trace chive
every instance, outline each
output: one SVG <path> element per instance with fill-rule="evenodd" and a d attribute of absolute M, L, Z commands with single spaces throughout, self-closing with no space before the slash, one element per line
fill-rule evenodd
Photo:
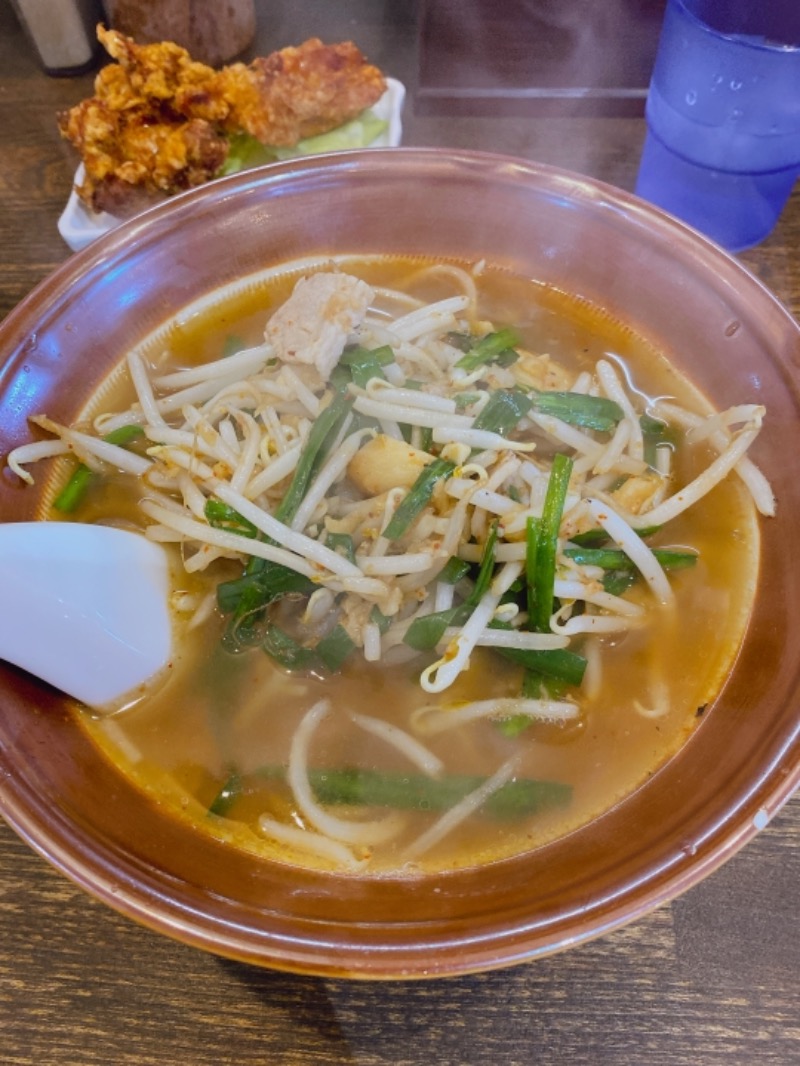
<path fill-rule="evenodd" d="M 261 643 L 267 623 L 264 609 L 263 598 L 256 586 L 250 586 L 239 599 L 237 609 L 227 624 L 222 637 L 222 646 L 226 651 L 235 654 Z"/>
<path fill-rule="evenodd" d="M 217 587 L 217 605 L 222 613 L 240 612 L 242 599 L 247 597 L 249 601 L 254 591 L 258 596 L 258 607 L 264 607 L 283 596 L 294 593 L 308 596 L 319 586 L 305 576 L 279 563 L 264 560 L 265 566 L 241 577 L 220 583 Z"/>
<path fill-rule="evenodd" d="M 338 363 L 332 370 L 329 376 L 329 386 L 337 393 L 345 392 L 347 388 L 352 382 L 352 374 L 349 368 Z"/>
<path fill-rule="evenodd" d="M 389 540 L 396 540 L 403 536 L 418 518 L 431 498 L 436 484 L 450 476 L 455 468 L 454 463 L 438 458 L 423 468 L 408 493 L 401 502 L 384 530 L 382 535 Z"/>
<path fill-rule="evenodd" d="M 53 503 L 53 507 L 62 513 L 72 513 L 82 501 L 89 487 L 97 476 L 89 467 L 81 463 L 76 467 L 67 483 Z M 108 443 L 123 447 L 128 446 L 143 436 L 144 431 L 142 427 L 137 425 L 123 425 L 103 436 L 103 440 Z"/>
<path fill-rule="evenodd" d="M 230 774 L 217 795 L 208 808 L 208 813 L 220 817 L 226 817 L 231 807 L 242 791 L 242 776 L 235 771 Z"/>
<path fill-rule="evenodd" d="M 63 513 L 70 513 L 75 510 L 84 497 L 90 485 L 95 479 L 97 475 L 87 466 L 80 464 L 73 472 L 69 480 L 57 497 L 53 505 L 55 509 Z"/>
<path fill-rule="evenodd" d="M 493 392 L 487 404 L 473 422 L 473 428 L 497 433 L 501 435 L 508 435 L 516 426 L 520 420 L 530 411 L 532 404 L 531 398 L 521 390 L 516 388 L 508 390 L 497 390 Z"/>
<path fill-rule="evenodd" d="M 433 650 L 441 640 L 447 627 L 464 624 L 472 612 L 473 607 L 472 603 L 464 603 L 455 607 L 418 617 L 411 623 L 404 637 L 404 643 L 419 651 Z"/>
<path fill-rule="evenodd" d="M 295 515 L 329 447 L 351 409 L 355 398 L 344 392 L 338 392 L 317 418 L 310 431 L 290 485 L 274 516 L 279 520 L 288 523 Z"/>
<path fill-rule="evenodd" d="M 478 775 L 453 775 L 434 780 L 422 774 L 376 771 L 354 768 L 336 769 L 310 769 L 308 775 L 318 802 L 329 805 L 368 806 L 410 810 L 431 811 L 447 810 L 485 783 L 486 778 Z M 497 818 L 516 818 L 539 811 L 568 804 L 572 794 L 571 786 L 553 781 L 518 778 L 503 785 L 487 799 L 482 809 L 485 813 Z M 277 768 L 264 768 L 258 775 L 271 778 L 284 776 L 284 771 Z"/>
<path fill-rule="evenodd" d="M 555 417 L 566 423 L 584 428 L 610 432 L 624 416 L 622 408 L 615 402 L 606 398 L 570 392 L 546 391 L 533 394 L 532 407 L 539 413 Z"/>
<path fill-rule="evenodd" d="M 459 410 L 468 407 L 477 402 L 483 394 L 480 392 L 464 392 L 457 394 L 453 397 L 458 411 Z"/>
<path fill-rule="evenodd" d="M 355 562 L 355 547 L 353 539 L 351 535 L 344 533 L 340 533 L 326 532 L 325 539 L 325 545 L 351 562 Z"/>
<path fill-rule="evenodd" d="M 537 650 L 498 647 L 493 649 L 505 658 L 545 677 L 563 681 L 569 685 L 576 687 L 581 685 L 587 662 L 584 657 L 567 649 Z M 489 628 L 507 628 L 496 622 L 491 622 Z"/>
<path fill-rule="evenodd" d="M 477 605 L 489 588 L 494 570 L 496 541 L 498 536 L 498 522 L 494 521 L 491 525 L 483 551 L 479 569 L 474 588 L 467 602 L 473 606 Z"/>
<path fill-rule="evenodd" d="M 315 649 L 316 653 L 330 672 L 335 673 L 340 670 L 344 662 L 356 647 L 354 643 L 345 629 L 341 624 L 337 624 L 325 637 L 320 640 Z"/>
<path fill-rule="evenodd" d="M 438 576 L 438 580 L 444 583 L 454 585 L 464 578 L 470 571 L 470 564 L 456 556 L 452 556 L 447 563 Z"/>
<path fill-rule="evenodd" d="M 642 430 L 644 442 L 644 459 L 651 467 L 656 465 L 656 451 L 658 446 L 669 445 L 674 447 L 677 442 L 674 428 L 664 421 L 645 413 L 640 416 L 639 422 Z"/>
<path fill-rule="evenodd" d="M 562 680 L 554 678 L 547 678 L 532 670 L 525 669 L 520 694 L 523 699 L 560 699 L 568 687 L 567 683 Z M 501 734 L 511 739 L 518 736 L 533 724 L 533 720 L 530 716 L 522 714 L 516 714 L 497 720 L 496 725 Z"/>
<path fill-rule="evenodd" d="M 513 348 L 519 343 L 519 338 L 513 330 L 507 328 L 486 335 L 469 349 L 466 354 L 454 364 L 458 368 L 470 372 L 492 362 L 502 361 L 502 365 L 509 365 L 519 357 Z"/>
<path fill-rule="evenodd" d="M 474 337 L 470 334 L 452 331 L 445 335 L 445 341 L 451 346 L 465 353 L 469 352 L 474 343 Z"/>
<path fill-rule="evenodd" d="M 498 523 L 494 522 L 491 527 L 482 555 L 480 566 L 474 587 L 469 597 L 463 604 L 416 618 L 409 627 L 404 637 L 404 643 L 419 651 L 432 650 L 442 639 L 447 627 L 464 624 L 490 585 L 495 562 L 495 547 L 498 534 Z M 463 563 L 454 557 L 447 563 Z"/>
<path fill-rule="evenodd" d="M 217 605 L 222 613 L 232 615 L 223 635 L 222 644 L 229 652 L 238 652 L 262 642 L 267 624 L 265 613 L 267 606 L 278 599 L 289 594 L 310 595 L 318 586 L 303 575 L 281 564 L 259 559 L 264 565 L 256 567 L 236 579 L 220 583 L 217 587 Z"/>
<path fill-rule="evenodd" d="M 549 624 L 553 609 L 556 560 L 559 530 L 573 465 L 572 460 L 561 452 L 554 457 L 544 503 L 538 547 L 535 579 L 534 583 L 535 593 L 534 615 L 530 622 L 532 628 L 541 632 L 549 632 Z"/>
<path fill-rule="evenodd" d="M 532 723 L 532 719 L 528 715 L 522 714 L 515 714 L 504 718 L 498 719 L 495 723 L 497 730 L 505 737 L 509 739 L 514 739 L 520 735 L 528 729 Z"/>
<path fill-rule="evenodd" d="M 204 513 L 207 520 L 212 527 L 235 533 L 252 539 L 257 537 L 259 533 L 258 528 L 232 507 L 216 499 L 207 499 L 204 509 Z"/>
<path fill-rule="evenodd" d="M 234 334 L 229 334 L 225 339 L 222 348 L 222 358 L 230 357 L 246 347 L 246 341 L 241 337 Z"/>
<path fill-rule="evenodd" d="M 529 620 L 536 615 L 536 581 L 539 546 L 541 538 L 542 522 L 540 518 L 529 516 L 526 522 L 526 548 L 525 567 L 527 600 L 526 604 Z"/>
<path fill-rule="evenodd" d="M 123 447 L 127 447 L 144 436 L 144 430 L 140 425 L 127 424 L 119 427 L 103 436 L 103 440 L 108 443 Z"/>
<path fill-rule="evenodd" d="M 582 547 L 598 547 L 609 543 L 610 538 L 603 528 L 591 529 L 579 534 L 575 534 L 570 537 L 570 543 Z"/>
<path fill-rule="evenodd" d="M 374 349 L 366 349 L 362 347 L 353 347 L 345 350 L 339 360 L 340 364 L 352 367 L 368 362 L 374 362 L 381 366 L 388 365 L 395 361 L 394 353 L 390 345 L 384 345 Z"/>
<path fill-rule="evenodd" d="M 312 666 L 316 658 L 315 650 L 305 647 L 278 626 L 270 623 L 266 628 L 261 645 L 264 651 L 280 665 L 289 670 L 306 669 Z"/>
<path fill-rule="evenodd" d="M 353 382 L 360 388 L 365 388 L 368 382 L 375 377 L 385 379 L 382 367 L 395 361 L 394 353 L 390 346 L 386 345 L 370 350 L 359 347 L 346 350 L 342 355 L 338 364 L 345 367 L 349 370 Z"/>
<path fill-rule="evenodd" d="M 626 554 L 621 549 L 601 548 L 568 547 L 564 549 L 564 555 L 583 565 L 593 565 L 608 570 L 620 570 L 635 569 L 634 565 Z M 687 550 L 654 548 L 653 554 L 664 569 L 682 569 L 695 565 L 698 557 L 698 552 Z"/>
<path fill-rule="evenodd" d="M 418 448 L 423 451 L 431 453 L 434 441 L 433 440 L 433 429 L 430 427 L 419 427 L 419 439 Z"/>
<path fill-rule="evenodd" d="M 611 570 L 604 573 L 602 582 L 604 591 L 612 595 L 621 596 L 637 582 L 637 574 L 635 570 L 631 569 L 624 570 Z"/>
<path fill-rule="evenodd" d="M 382 636 L 388 629 L 391 624 L 391 618 L 383 614 L 375 604 L 370 613 L 370 621 L 378 626 L 379 630 Z"/>

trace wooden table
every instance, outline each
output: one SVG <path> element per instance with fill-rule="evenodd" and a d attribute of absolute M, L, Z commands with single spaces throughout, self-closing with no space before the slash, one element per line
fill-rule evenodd
<path fill-rule="evenodd" d="M 141 1066 L 234 1064 L 504 1064 L 642 1064 L 699 1066 L 800 1063 L 800 803 L 797 796 L 744 851 L 688 894 L 634 924 L 569 952 L 507 971 L 430 983 L 364 984 L 283 975 L 224 961 L 156 935 L 117 915 L 74 888 L 0 823 L 0 1062 L 9 1066 Z M 644 129 L 641 119 L 554 114 L 545 118 L 416 115 L 414 104 L 418 53 L 417 24 L 413 10 L 352 0 L 260 5 L 258 52 L 318 34 L 330 40 L 354 37 L 373 59 L 410 87 L 405 117 L 405 143 L 493 149 L 570 167 L 631 188 Z M 41 73 L 7 3 L 0 5 L 0 313 L 4 315 L 69 254 L 55 227 L 68 193 L 73 165 L 56 132 L 53 113 L 88 94 L 91 77 L 56 81 Z M 771 238 L 741 258 L 800 315 L 800 187 Z"/>

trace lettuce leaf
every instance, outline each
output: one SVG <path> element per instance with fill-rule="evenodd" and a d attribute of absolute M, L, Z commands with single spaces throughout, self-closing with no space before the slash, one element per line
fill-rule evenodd
<path fill-rule="evenodd" d="M 267 163 L 315 154 L 370 146 L 387 128 L 388 121 L 378 118 L 371 110 L 366 110 L 354 119 L 328 132 L 301 140 L 298 144 L 290 148 L 265 145 L 250 134 L 240 132 L 231 138 L 228 156 L 217 176 L 226 176 Z"/>

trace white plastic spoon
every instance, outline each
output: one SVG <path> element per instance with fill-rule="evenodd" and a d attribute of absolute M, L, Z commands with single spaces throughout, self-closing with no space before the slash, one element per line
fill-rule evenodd
<path fill-rule="evenodd" d="M 162 548 L 135 533 L 105 526 L 58 522 L 0 523 L 0 656 L 96 709 L 108 709 L 122 704 L 169 664 L 172 654 L 172 628 L 168 608 L 169 586 L 167 558 Z"/>

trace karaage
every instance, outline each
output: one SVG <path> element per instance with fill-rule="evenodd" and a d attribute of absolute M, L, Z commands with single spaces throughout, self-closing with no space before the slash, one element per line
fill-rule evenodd
<path fill-rule="evenodd" d="M 193 60 L 186 50 L 170 42 L 138 46 L 131 38 L 99 26 L 98 37 L 115 62 L 101 69 L 95 81 L 95 95 L 59 116 L 59 129 L 80 153 L 86 176 L 77 193 L 92 211 L 106 211 L 119 217 L 129 216 L 149 204 L 214 178 L 227 158 L 231 138 L 245 132 L 266 145 L 291 148 L 304 138 L 331 130 L 354 118 L 377 101 L 387 88 L 381 70 L 369 64 L 352 41 L 327 46 L 315 38 L 245 64 L 236 63 L 217 70 Z"/>

